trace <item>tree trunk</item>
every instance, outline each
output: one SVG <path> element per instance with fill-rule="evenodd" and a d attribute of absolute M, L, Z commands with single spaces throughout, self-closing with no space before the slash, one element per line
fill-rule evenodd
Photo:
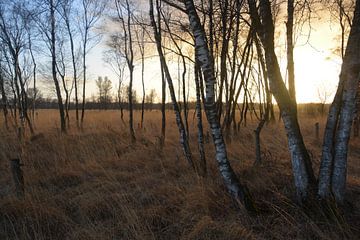
<path fill-rule="evenodd" d="M 34 55 L 32 49 L 32 44 L 31 39 L 29 34 L 29 46 L 30 54 L 32 59 L 33 65 L 33 89 L 34 93 L 33 94 L 32 111 L 32 118 L 34 125 L 35 123 L 35 118 L 36 100 L 37 95 L 36 82 L 36 74 L 37 66 Z"/>
<path fill-rule="evenodd" d="M 133 98 L 132 94 L 133 76 L 134 69 L 133 60 L 134 56 L 133 51 L 133 45 L 131 27 L 131 16 L 130 5 L 128 0 L 126 0 L 126 5 L 128 17 L 127 15 L 127 35 L 128 33 L 129 54 L 125 54 L 127 55 L 127 61 L 130 74 L 129 89 L 128 97 L 129 105 L 129 128 L 132 142 L 135 142 L 136 140 L 134 128 L 133 111 Z"/>
<path fill-rule="evenodd" d="M 85 110 L 86 92 L 86 56 L 87 38 L 87 32 L 85 32 L 85 38 L 83 46 L 83 82 L 82 97 L 82 101 L 81 118 L 81 126 L 82 128 L 83 124 L 85 114 Z M 75 91 L 76 93 L 76 90 Z"/>
<path fill-rule="evenodd" d="M 156 24 L 154 16 L 153 7 L 153 1 L 149 0 L 150 8 L 150 20 L 154 31 L 154 35 L 156 43 L 157 49 L 162 66 L 164 71 L 169 88 L 174 110 L 176 117 L 176 121 L 178 128 L 180 136 L 180 143 L 183 149 L 186 158 L 190 166 L 195 169 L 189 144 L 188 139 L 179 108 L 176 98 L 175 91 L 170 73 L 166 63 L 164 55 L 162 50 L 161 39 L 159 34 L 159 30 Z M 158 15 L 160 14 L 159 10 L 160 11 L 158 3 L 157 4 Z"/>
<path fill-rule="evenodd" d="M 287 70 L 288 74 L 289 94 L 291 99 L 296 103 L 296 97 L 295 82 L 294 63 L 293 48 L 294 50 L 293 37 L 293 27 L 294 7 L 294 0 L 288 0 L 287 2 L 287 6 L 288 16 L 286 24 L 287 47 Z"/>
<path fill-rule="evenodd" d="M 320 197 L 325 199 L 330 197 L 330 189 L 337 202 L 342 204 L 344 200 L 346 181 L 347 163 L 348 143 L 350 138 L 351 128 L 355 110 L 356 96 L 359 84 L 360 62 L 360 49 L 359 45 L 360 39 L 360 0 L 357 0 L 356 3 L 353 21 L 343 61 L 338 88 L 333 102 L 330 108 L 325 131 L 320 170 L 319 177 L 319 188 L 318 193 Z"/>
<path fill-rule="evenodd" d="M 278 104 L 287 135 L 288 141 L 288 145 L 292 161 L 292 165 L 298 202 L 303 202 L 307 197 L 310 189 L 314 189 L 316 181 L 313 171 L 310 157 L 304 143 L 298 122 L 295 102 L 291 98 L 283 81 L 274 48 L 274 28 L 270 1 L 266 0 L 260 2 L 260 10 L 261 16 L 259 16 L 255 0 L 248 0 L 252 22 L 260 38 L 265 50 L 265 58 L 269 80 L 270 89 Z"/>
<path fill-rule="evenodd" d="M 4 118 L 6 130 L 7 129 L 9 128 L 8 123 L 8 113 L 7 102 L 8 102 L 5 90 L 4 85 L 3 73 L 1 71 L 0 74 L 0 88 L 2 100 L 2 103 Z"/>
<path fill-rule="evenodd" d="M 339 117 L 339 121 L 336 136 L 334 150 L 335 150 L 334 159 L 334 166 L 332 178 L 332 191 L 337 202 L 342 204 L 344 200 L 346 181 L 347 164 L 348 144 L 351 133 L 351 128 L 354 116 L 356 103 L 356 98 L 360 77 L 360 25 L 360 0 L 357 0 L 353 21 L 344 57 L 344 60 L 340 77 L 344 79 L 344 88 L 342 96 L 342 106 Z"/>
<path fill-rule="evenodd" d="M 229 192 L 236 201 L 245 205 L 248 210 L 254 210 L 253 204 L 247 189 L 240 182 L 233 170 L 228 160 L 227 152 L 220 125 L 215 102 L 215 95 L 214 86 L 216 81 L 213 64 L 206 40 L 205 33 L 196 10 L 193 0 L 185 0 L 185 5 L 188 16 L 189 17 L 190 27 L 195 39 L 195 46 L 196 58 L 200 65 L 206 85 L 205 111 L 209 123 L 216 151 L 216 158 L 220 172 L 224 180 L 224 182 Z"/>
<path fill-rule="evenodd" d="M 196 113 L 198 132 L 198 146 L 200 157 L 200 167 L 199 172 L 204 178 L 207 174 L 207 170 L 205 153 L 204 144 L 204 137 L 202 119 L 201 97 L 200 88 L 200 83 L 199 74 L 201 74 L 199 69 L 198 64 L 195 63 L 195 69 L 194 67 L 195 74 L 196 94 Z"/>
<path fill-rule="evenodd" d="M 60 116 L 61 126 L 61 130 L 62 132 L 66 132 L 66 126 L 64 110 L 64 106 L 62 100 L 61 92 L 58 80 L 57 78 L 56 63 L 55 38 L 55 7 L 53 1 L 54 0 L 50 0 L 50 8 L 51 28 L 51 45 L 52 65 L 52 73 L 53 79 L 55 86 L 58 102 Z"/>
<path fill-rule="evenodd" d="M 67 30 L 69 37 L 70 43 L 71 55 L 73 71 L 73 76 L 75 95 L 75 110 L 76 124 L 79 129 L 79 108 L 78 93 L 78 89 L 77 70 L 76 62 L 74 42 L 72 34 L 68 17 L 65 18 L 65 19 Z"/>
<path fill-rule="evenodd" d="M 142 88 L 143 94 L 142 98 L 141 111 L 141 129 L 143 129 L 144 121 L 145 102 L 145 97 L 146 93 L 145 92 L 144 75 L 144 52 L 142 55 L 141 70 L 142 78 L 141 76 L 142 82 Z"/>

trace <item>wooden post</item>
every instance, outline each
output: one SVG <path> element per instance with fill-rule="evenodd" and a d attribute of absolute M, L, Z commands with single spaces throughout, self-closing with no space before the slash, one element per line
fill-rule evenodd
<path fill-rule="evenodd" d="M 319 140 L 319 122 L 316 122 L 315 125 L 315 129 L 316 139 Z"/>
<path fill-rule="evenodd" d="M 23 172 L 21 169 L 22 164 L 21 164 L 19 159 L 11 159 L 11 170 L 13 177 L 15 188 L 16 195 L 18 198 L 19 199 L 23 199 L 25 195 L 24 192 L 24 183 Z"/>

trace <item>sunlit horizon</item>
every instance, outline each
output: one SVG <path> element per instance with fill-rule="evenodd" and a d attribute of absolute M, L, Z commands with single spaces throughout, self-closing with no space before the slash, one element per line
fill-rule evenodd
<path fill-rule="evenodd" d="M 304 36 L 299 38 L 294 49 L 295 73 L 296 93 L 297 103 L 316 103 L 324 101 L 318 95 L 326 95 L 326 103 L 331 103 L 337 87 L 341 65 L 341 58 L 333 53 L 333 49 L 339 47 L 340 43 L 335 40 L 338 35 L 338 29 L 330 24 L 326 16 L 318 20 L 314 21 L 310 37 Z M 90 83 L 87 85 L 88 93 L 87 98 L 97 94 L 95 81 L 99 76 L 104 77 L 106 76 L 110 78 L 113 84 L 113 90 L 115 91 L 117 84 L 117 78 L 115 74 L 103 60 L 103 51 L 106 50 L 105 41 L 105 37 L 100 44 L 90 52 L 88 64 L 89 73 L 88 78 Z M 159 59 L 155 56 L 150 60 L 146 61 L 145 65 L 145 85 L 146 91 L 156 89 L 157 95 L 160 96 L 161 86 L 161 80 Z M 135 64 L 133 88 L 140 94 L 142 90 L 141 84 L 140 67 L 140 59 L 136 59 L 139 60 Z M 278 57 L 283 73 L 286 71 L 286 56 L 284 52 L 282 57 L 278 53 Z M 173 78 L 175 89 L 178 88 L 177 70 L 173 66 Z M 195 88 L 194 84 L 190 80 L 190 91 L 194 94 Z M 190 93 L 190 100 L 195 100 L 194 95 Z M 128 78 L 125 74 L 125 85 L 128 81 Z M 285 51 L 285 46 L 281 46 L 281 51 Z M 171 101 L 167 96 L 167 102 Z M 284 80 L 287 75 L 283 74 Z M 177 66 L 177 63 L 172 64 Z"/>

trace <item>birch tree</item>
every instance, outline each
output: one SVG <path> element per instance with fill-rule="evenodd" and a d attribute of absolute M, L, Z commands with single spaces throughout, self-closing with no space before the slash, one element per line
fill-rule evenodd
<path fill-rule="evenodd" d="M 355 110 L 356 97 L 358 90 L 360 75 L 360 0 L 356 0 L 355 10 L 345 52 L 339 80 L 338 88 L 332 104 L 329 111 L 324 137 L 321 163 L 319 175 L 319 182 L 318 193 L 321 198 L 329 199 L 331 192 L 338 203 L 343 204 L 345 197 L 347 166 L 348 144 L 350 137 L 350 132 Z"/>
<path fill-rule="evenodd" d="M 204 105 L 206 114 L 210 127 L 216 151 L 216 158 L 220 172 L 223 178 L 225 184 L 229 192 L 237 202 L 242 204 L 249 210 L 254 210 L 254 206 L 246 187 L 241 184 L 230 164 L 228 159 L 227 152 L 220 125 L 215 102 L 215 95 L 214 86 L 216 82 L 214 68 L 206 38 L 205 32 L 203 26 L 202 26 L 194 4 L 193 0 L 185 0 L 184 2 L 190 25 L 190 28 L 194 38 L 196 59 L 199 63 L 203 74 L 206 87 L 206 95 Z"/>
<path fill-rule="evenodd" d="M 83 13 L 82 14 L 81 26 L 80 28 L 82 47 L 82 64 L 83 74 L 82 98 L 81 121 L 81 125 L 83 124 L 85 113 L 86 90 L 87 70 L 86 66 L 87 56 L 92 47 L 98 43 L 100 35 L 99 33 L 93 33 L 94 29 L 99 21 L 104 11 L 106 6 L 106 2 L 101 0 L 82 0 L 81 4 Z"/>
<path fill-rule="evenodd" d="M 130 6 L 130 2 L 127 0 L 124 3 L 119 0 L 115 0 L 116 11 L 119 23 L 123 32 L 123 36 L 120 36 L 124 46 L 123 53 L 127 63 L 127 67 L 129 72 L 129 89 L 128 93 L 129 123 L 129 127 L 131 139 L 133 142 L 136 140 L 134 128 L 133 109 L 133 92 L 134 70 L 134 57 L 133 36 L 132 27 L 133 21 L 132 10 Z"/>
<path fill-rule="evenodd" d="M 281 112 L 281 116 L 285 126 L 288 140 L 288 146 L 291 156 L 295 185 L 297 193 L 297 198 L 299 202 L 306 200 L 310 191 L 314 188 L 316 182 L 312 167 L 311 159 L 304 143 L 297 118 L 296 103 L 292 100 L 283 80 L 280 69 L 277 57 L 275 53 L 274 40 L 274 26 L 271 5 L 269 0 L 260 1 L 259 6 L 260 11 L 259 11 L 255 0 L 248 0 L 248 1 L 252 23 L 260 39 L 265 51 L 265 59 L 269 81 L 270 89 L 277 102 Z"/>
<path fill-rule="evenodd" d="M 176 117 L 176 121 L 180 136 L 180 142 L 183 149 L 184 154 L 189 164 L 193 168 L 195 168 L 190 147 L 187 136 L 183 121 L 181 115 L 178 103 L 176 97 L 172 79 L 164 56 L 161 41 L 161 36 L 159 33 L 159 28 L 155 21 L 154 12 L 154 5 L 153 0 L 149 0 L 150 9 L 149 11 L 150 21 L 153 28 L 154 36 L 158 53 L 159 55 L 160 63 L 164 72 L 165 77 L 167 81 L 174 110 L 175 115 Z M 159 17 L 160 11 L 159 6 L 157 2 L 157 13 Z"/>

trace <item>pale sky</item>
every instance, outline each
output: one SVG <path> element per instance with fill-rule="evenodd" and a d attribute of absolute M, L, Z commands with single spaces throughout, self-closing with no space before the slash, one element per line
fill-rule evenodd
<path fill-rule="evenodd" d="M 341 65 L 341 59 L 333 55 L 332 50 L 335 46 L 339 46 L 340 42 L 335 41 L 336 37 L 340 32 L 334 23 L 331 25 L 325 18 L 312 23 L 312 27 L 311 36 L 309 40 L 309 45 L 303 38 L 298 40 L 294 50 L 295 66 L 295 74 L 297 97 L 298 103 L 319 102 L 319 93 L 328 95 L 332 92 L 331 97 L 327 97 L 327 102 L 331 102 L 337 86 Z M 116 76 L 103 60 L 103 51 L 107 49 L 102 42 L 90 52 L 88 59 L 88 78 L 87 97 L 90 98 L 92 94 L 96 94 L 95 80 L 99 76 L 107 76 L 113 81 L 113 89 L 115 90 L 117 84 L 117 80 Z M 145 88 L 148 90 L 155 88 L 160 97 L 161 85 L 159 61 L 156 57 L 152 60 L 145 62 Z M 138 94 L 142 93 L 140 69 L 140 61 L 135 64 L 135 76 L 133 85 Z M 176 68 L 177 64 L 173 63 L 173 79 L 176 90 L 177 88 L 177 72 Z M 286 69 L 286 60 L 278 55 L 282 70 Z M 282 52 L 286 48 L 282 46 Z M 192 85 L 190 88 L 195 89 Z M 129 83 L 127 78 L 126 83 Z"/>

